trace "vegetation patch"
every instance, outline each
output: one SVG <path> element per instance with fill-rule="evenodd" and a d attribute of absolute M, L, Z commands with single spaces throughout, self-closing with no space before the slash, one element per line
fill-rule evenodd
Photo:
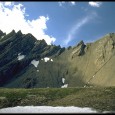
<path fill-rule="evenodd" d="M 80 87 L 82 88 L 33 88 L 29 89 L 19 88 L 20 89 L 12 88 L 14 89 L 8 88 L 1 88 L 0 91 L 0 108 L 12 107 L 17 106 L 31 106 L 29 105 L 38 106 L 69 106 L 86 107 L 90 107 L 95 109 L 99 111 L 115 111 L 115 87 L 100 87 L 84 88 Z"/>

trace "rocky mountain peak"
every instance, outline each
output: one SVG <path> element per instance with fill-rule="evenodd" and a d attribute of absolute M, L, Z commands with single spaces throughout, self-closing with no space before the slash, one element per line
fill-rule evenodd
<path fill-rule="evenodd" d="M 73 49 L 72 56 L 72 58 L 76 56 L 81 56 L 86 52 L 84 50 L 86 45 L 84 43 L 82 39 L 77 45 L 77 47 L 76 45 Z"/>
<path fill-rule="evenodd" d="M 114 57 L 115 51 L 115 34 L 113 33 L 108 34 L 102 38 L 93 43 L 88 43 L 85 45 L 82 39 L 76 46 L 72 47 L 71 46 L 66 49 L 67 48 L 61 48 L 60 45 L 56 46 L 57 45 L 48 45 L 43 38 L 43 40 L 37 40 L 32 34 L 28 33 L 29 34 L 23 34 L 20 30 L 16 33 L 13 29 L 12 32 L 11 32 L 3 37 L 0 38 L 0 86 L 3 87 L 22 87 L 26 88 L 39 87 L 66 87 L 64 86 L 70 87 L 74 87 L 79 86 L 81 87 L 88 83 L 88 85 L 92 85 L 114 86 L 115 84 L 114 74 L 115 70 L 114 66 L 115 62 L 115 55 Z M 1 35 L 3 35 L 3 31 L 0 31 Z M 108 69 L 106 68 L 110 68 L 110 72 L 106 70 Z M 65 82 L 63 82 L 63 79 L 65 79 Z M 97 73 L 95 76 L 93 74 Z M 102 68 L 103 66 L 103 69 L 99 69 Z M 106 64 L 106 66 L 103 65 Z M 38 66 L 33 66 L 36 65 Z"/>
<path fill-rule="evenodd" d="M 114 33 L 110 33 L 106 35 L 105 35 L 103 39 L 99 39 L 99 40 L 95 42 L 96 44 L 95 43 L 96 47 L 93 53 L 97 56 L 95 56 L 96 60 L 95 58 L 95 63 L 97 67 L 98 68 L 102 66 L 107 60 L 109 60 L 112 55 L 113 55 L 115 43 L 115 34 Z"/>
<path fill-rule="evenodd" d="M 20 29 L 16 34 L 18 35 L 22 35 L 22 33 Z"/>
<path fill-rule="evenodd" d="M 40 44 L 42 44 L 46 46 L 47 44 L 45 40 L 43 38 L 41 41 L 40 39 Z"/>
<path fill-rule="evenodd" d="M 16 34 L 15 30 L 14 29 L 8 34 Z"/>
<path fill-rule="evenodd" d="M 6 35 L 6 33 L 3 33 L 0 29 L 0 37 Z"/>
<path fill-rule="evenodd" d="M 78 46 L 76 47 L 85 45 L 82 39 L 77 45 Z"/>

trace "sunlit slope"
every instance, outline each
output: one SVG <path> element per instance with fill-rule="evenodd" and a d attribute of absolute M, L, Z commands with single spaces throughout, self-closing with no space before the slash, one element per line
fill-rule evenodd
<path fill-rule="evenodd" d="M 33 36 L 30 34 L 22 34 L 21 31 L 17 32 L 13 31 L 7 35 L 3 33 L 1 34 L 0 39 L 0 86 L 3 87 L 18 87 L 29 88 L 38 87 L 42 88 L 55 87 L 61 88 L 62 87 L 75 87 L 98 86 L 115 86 L 115 66 L 114 68 L 115 60 L 115 34 L 113 33 L 108 34 L 103 37 L 92 43 L 86 43 L 86 44 L 82 41 L 80 41 L 77 45 L 66 48 L 62 48 L 59 46 L 51 45 L 47 45 L 45 41 L 43 40 L 38 40 Z M 47 61 L 44 59 L 48 59 Z"/>
<path fill-rule="evenodd" d="M 72 48 L 69 50 L 67 51 L 70 53 L 64 54 L 62 55 L 66 57 L 67 57 L 68 61 L 68 66 L 67 72 L 68 70 L 68 75 L 66 75 L 66 78 L 70 87 L 81 86 L 90 86 L 94 85 L 105 86 L 115 86 L 115 66 L 114 68 L 115 60 L 115 51 L 114 47 L 115 43 L 115 35 L 113 34 L 109 34 L 105 36 L 97 41 L 93 43 L 90 43 L 86 44 L 83 55 L 78 56 L 78 54 L 74 55 L 74 53 L 73 53 L 77 48 L 77 47 Z M 85 84 L 87 85 L 84 85 Z"/>

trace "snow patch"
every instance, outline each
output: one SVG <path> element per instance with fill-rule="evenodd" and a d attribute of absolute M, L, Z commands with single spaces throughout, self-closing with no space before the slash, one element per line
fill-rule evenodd
<path fill-rule="evenodd" d="M 5 37 L 3 36 L 5 35 L 1 36 L 1 38 Z"/>
<path fill-rule="evenodd" d="M 36 71 L 39 72 L 39 70 Z"/>
<path fill-rule="evenodd" d="M 55 107 L 49 106 L 18 106 L 16 107 L 12 107 L 0 109 L 0 113 L 99 113 L 95 110 L 90 109 L 92 108 L 84 107 L 85 108 L 71 106 L 67 107 L 59 106 Z"/>
<path fill-rule="evenodd" d="M 22 54 L 20 53 L 18 53 L 18 56 Z"/>
<path fill-rule="evenodd" d="M 65 83 L 65 78 L 62 78 L 62 82 Z"/>
<path fill-rule="evenodd" d="M 48 58 L 50 57 L 45 57 L 44 60 L 46 62 L 50 61 L 53 62 L 53 59 Z M 42 58 L 41 60 L 43 60 Z"/>
<path fill-rule="evenodd" d="M 37 67 L 39 63 L 39 59 L 38 61 L 34 60 L 32 60 L 31 63 L 32 64 L 36 67 Z"/>
<path fill-rule="evenodd" d="M 21 53 L 19 53 L 17 58 L 19 59 L 17 60 L 21 60 L 25 58 L 25 55 L 21 55 Z"/>
<path fill-rule="evenodd" d="M 40 59 L 43 60 L 43 59 L 44 58 Z"/>
<path fill-rule="evenodd" d="M 37 43 L 38 42 L 34 42 L 35 46 Z"/>
<path fill-rule="evenodd" d="M 46 57 L 44 59 L 45 63 L 46 62 L 50 60 L 50 58 Z"/>
<path fill-rule="evenodd" d="M 50 60 L 53 62 L 53 59 Z"/>
<path fill-rule="evenodd" d="M 64 84 L 64 85 L 60 87 L 62 88 L 67 88 L 68 86 L 68 84 Z"/>

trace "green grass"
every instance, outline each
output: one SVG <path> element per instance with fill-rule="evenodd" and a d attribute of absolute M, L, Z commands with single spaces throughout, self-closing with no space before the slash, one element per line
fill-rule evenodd
<path fill-rule="evenodd" d="M 99 111 L 114 111 L 115 109 L 115 87 L 109 87 L 103 88 L 105 87 L 97 88 L 99 87 L 94 87 L 92 88 L 36 88 L 30 89 L 18 88 L 20 89 L 12 88 L 1 88 L 0 91 L 0 108 L 10 107 L 17 106 L 24 106 L 31 105 L 38 106 L 42 105 L 57 106 L 69 106 L 86 107 L 90 107 L 95 109 Z"/>

